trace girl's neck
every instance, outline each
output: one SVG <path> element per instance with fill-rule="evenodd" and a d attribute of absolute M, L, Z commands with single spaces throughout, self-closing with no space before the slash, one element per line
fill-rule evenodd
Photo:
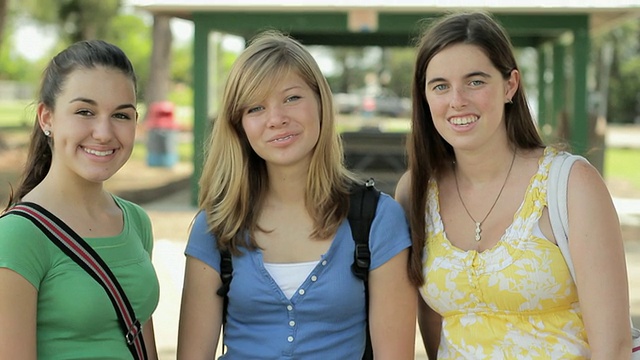
<path fill-rule="evenodd" d="M 493 181 L 497 177 L 502 177 L 514 158 L 514 152 L 516 150 L 507 145 L 499 148 L 493 147 L 490 149 L 469 151 L 471 152 L 456 151 L 456 160 L 454 164 L 458 176 L 462 179 L 467 179 L 473 183 L 480 184 Z M 517 157 L 517 152 L 515 155 Z"/>
<path fill-rule="evenodd" d="M 305 192 L 306 192 L 308 169 L 303 170 L 281 169 L 269 169 L 269 183 L 267 195 L 267 199 L 281 203 L 304 202 Z"/>
<path fill-rule="evenodd" d="M 25 196 L 24 201 L 31 201 L 39 204 L 52 211 L 63 208 L 67 209 L 72 207 L 79 211 L 91 214 L 106 211 L 113 202 L 111 195 L 106 192 L 103 187 L 103 183 L 95 183 L 80 179 L 59 178 L 50 173 L 30 192 Z"/>

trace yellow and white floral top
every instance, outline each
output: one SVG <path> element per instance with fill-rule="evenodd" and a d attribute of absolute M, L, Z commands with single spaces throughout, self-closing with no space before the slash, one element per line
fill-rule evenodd
<path fill-rule="evenodd" d="M 430 182 L 427 210 L 427 238 L 423 260 L 425 284 L 420 291 L 427 304 L 443 317 L 438 359 L 581 359 L 591 357 L 578 302 L 577 290 L 558 246 L 543 237 L 538 227 L 538 222 L 546 204 L 546 183 L 551 160 L 557 153 L 553 148 L 546 148 L 540 160 L 537 173 L 532 177 L 523 202 L 514 216 L 514 220 L 495 247 L 482 252 L 461 250 L 450 243 L 446 236 L 439 212 L 439 195 L 436 181 Z"/>

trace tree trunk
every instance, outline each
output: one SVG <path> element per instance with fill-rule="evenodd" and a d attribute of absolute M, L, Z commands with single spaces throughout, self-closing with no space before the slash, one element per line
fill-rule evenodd
<path fill-rule="evenodd" d="M 2 48 L 4 36 L 4 32 L 6 25 L 6 21 L 8 9 L 8 0 L 0 0 L 0 49 Z"/>
<path fill-rule="evenodd" d="M 170 24 L 171 17 L 164 15 L 154 15 L 153 34 L 153 40 L 150 69 L 149 80 L 144 93 L 146 108 L 149 109 L 151 104 L 158 101 L 166 100 L 169 92 L 171 55 L 172 35 Z"/>
<path fill-rule="evenodd" d="M 4 32 L 6 25 L 6 21 L 8 9 L 8 0 L 0 0 L 0 49 L 2 49 L 4 36 Z M 7 146 L 3 136 L 0 133 L 0 150 L 3 150 Z"/>

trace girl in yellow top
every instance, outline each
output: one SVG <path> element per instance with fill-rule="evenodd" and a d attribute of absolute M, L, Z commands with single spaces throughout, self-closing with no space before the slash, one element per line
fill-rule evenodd
<path fill-rule="evenodd" d="M 550 163 L 558 151 L 543 144 L 532 119 L 521 83 L 521 77 L 509 40 L 501 26 L 485 13 L 450 14 L 434 23 L 423 37 L 418 51 L 414 77 L 412 130 L 409 143 L 409 170 L 399 182 L 396 195 L 409 215 L 414 246 L 416 257 L 421 258 L 425 283 L 420 289 L 421 294 L 419 322 L 429 359 L 628 359 L 630 354 L 629 311 L 628 289 L 624 252 L 617 215 L 606 186 L 595 168 L 585 162 L 577 162 L 571 171 L 568 196 L 570 247 L 577 278 L 574 283 L 553 236 L 546 204 L 547 177 Z"/>

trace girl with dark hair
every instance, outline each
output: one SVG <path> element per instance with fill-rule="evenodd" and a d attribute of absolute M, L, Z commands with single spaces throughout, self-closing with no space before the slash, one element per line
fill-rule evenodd
<path fill-rule="evenodd" d="M 133 148 L 138 116 L 136 108 L 136 79 L 132 65 L 120 48 L 98 40 L 75 43 L 55 56 L 44 71 L 27 161 L 21 182 L 10 199 L 0 223 L 0 358 L 23 359 L 81 358 L 86 359 L 131 359 L 132 352 L 127 343 L 144 341 L 147 353 L 142 357 L 157 358 L 151 316 L 159 300 L 159 285 L 151 260 L 153 242 L 150 220 L 140 207 L 106 192 L 102 184 L 116 173 L 130 157 Z M 121 287 L 141 325 L 142 335 L 137 327 L 126 339 L 109 296 L 100 284 L 49 238 L 41 228 L 14 210 L 28 205 L 52 214 L 79 236 L 102 260 Z"/>
<path fill-rule="evenodd" d="M 618 219 L 607 189 L 597 170 L 585 161 L 576 162 L 571 171 L 568 196 L 570 248 L 576 271 L 575 284 L 553 236 L 546 200 L 547 179 L 551 162 L 560 152 L 542 143 L 531 115 L 512 48 L 504 29 L 488 14 L 476 12 L 449 14 L 434 22 L 422 37 L 418 50 L 413 83 L 412 129 L 408 143 L 409 169 L 397 185 L 396 196 L 410 218 L 413 246 L 412 266 L 422 266 L 425 284 L 420 288 L 419 319 L 423 339 L 430 359 L 628 359 L 630 352 L 629 303 L 624 251 Z"/>

